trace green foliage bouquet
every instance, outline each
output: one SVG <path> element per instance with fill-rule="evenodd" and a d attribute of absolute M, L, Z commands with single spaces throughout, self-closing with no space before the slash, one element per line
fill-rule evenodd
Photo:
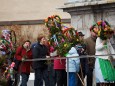
<path fill-rule="evenodd" d="M 62 56 L 62 57 L 66 55 L 72 46 L 73 46 L 79 42 L 79 38 L 77 34 L 76 36 L 77 31 L 75 31 L 75 29 L 71 27 L 69 28 L 65 26 L 63 27 L 61 22 L 61 18 L 57 15 L 52 15 L 54 16 L 49 17 L 45 20 L 45 24 L 48 29 L 50 34 L 49 39 L 49 43 L 52 49 L 50 49 L 51 51 L 49 52 L 52 52 L 56 50 L 57 50 L 58 55 Z"/>
<path fill-rule="evenodd" d="M 107 39 L 107 35 L 112 34 L 113 33 L 113 29 L 112 31 L 110 24 L 106 21 L 101 21 L 103 20 L 99 21 L 93 25 L 90 29 L 91 30 L 95 31 L 93 32 L 96 33 L 98 37 L 99 37 L 103 40 L 106 40 Z"/>

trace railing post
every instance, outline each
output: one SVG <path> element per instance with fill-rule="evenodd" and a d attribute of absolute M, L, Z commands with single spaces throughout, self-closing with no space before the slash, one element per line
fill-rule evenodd
<path fill-rule="evenodd" d="M 69 58 L 65 58 L 67 59 L 67 64 L 66 62 L 67 66 L 67 86 L 69 86 Z"/>

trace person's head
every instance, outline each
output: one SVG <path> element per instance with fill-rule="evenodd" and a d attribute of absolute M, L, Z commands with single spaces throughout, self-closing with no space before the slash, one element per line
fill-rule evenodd
<path fill-rule="evenodd" d="M 46 39 L 44 35 L 43 34 L 39 34 L 41 35 L 38 35 L 37 40 L 40 44 L 45 45 L 47 40 Z"/>
<path fill-rule="evenodd" d="M 93 28 L 90 28 L 91 37 L 95 40 L 96 40 L 97 36 L 97 35 L 93 30 Z"/>
<path fill-rule="evenodd" d="M 80 41 L 83 41 L 84 39 L 84 34 L 82 32 L 78 32 L 78 34 Z"/>
<path fill-rule="evenodd" d="M 25 49 L 29 49 L 31 44 L 31 41 L 30 40 L 26 40 L 25 42 L 24 40 L 23 46 Z"/>

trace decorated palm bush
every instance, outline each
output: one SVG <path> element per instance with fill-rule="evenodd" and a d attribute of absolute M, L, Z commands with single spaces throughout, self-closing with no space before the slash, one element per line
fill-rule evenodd
<path fill-rule="evenodd" d="M 52 53 L 53 51 L 57 50 L 58 54 L 59 55 L 63 57 L 63 56 L 67 56 L 66 55 L 72 46 L 73 46 L 79 42 L 79 38 L 78 35 L 75 34 L 77 33 L 74 28 L 70 27 L 69 28 L 65 26 L 62 26 L 61 18 L 57 15 L 52 15 L 54 16 L 51 16 L 46 19 L 45 20 L 45 24 L 47 27 L 49 31 L 50 36 L 49 37 L 49 42 L 51 47 L 50 51 L 51 50 Z"/>
<path fill-rule="evenodd" d="M 10 78 L 11 74 L 10 75 L 11 64 L 13 57 L 14 52 L 15 54 L 15 46 L 14 48 L 15 45 L 14 44 L 16 40 L 17 39 L 12 38 L 12 36 L 14 33 L 13 34 L 11 30 L 2 30 L 2 34 L 0 38 L 0 85 L 5 86 L 7 86 L 7 83 Z"/>
<path fill-rule="evenodd" d="M 7 78 L 8 71 L 5 71 L 8 69 L 6 69 L 8 65 L 7 66 L 6 59 L 6 55 L 0 55 L 0 85 L 5 86 L 7 86 L 8 76 Z"/>
<path fill-rule="evenodd" d="M 113 32 L 113 29 L 112 31 L 110 24 L 106 21 L 101 21 L 103 20 L 99 21 L 93 25 L 90 29 L 91 30 L 95 31 L 93 32 L 96 33 L 98 37 L 99 37 L 103 40 L 106 40 L 107 39 L 107 35 L 110 34 L 114 33 Z"/>

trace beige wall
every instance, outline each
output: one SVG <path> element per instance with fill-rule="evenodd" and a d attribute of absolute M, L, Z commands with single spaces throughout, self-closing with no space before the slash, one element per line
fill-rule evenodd
<path fill-rule="evenodd" d="M 49 34 L 49 32 L 47 28 L 44 24 L 41 24 L 37 25 L 18 25 L 4 26 L 0 26 L 0 38 L 2 34 L 1 33 L 2 30 L 6 30 L 6 29 L 10 30 L 14 30 L 16 34 L 17 44 L 17 46 L 23 43 L 24 41 L 29 39 L 30 40 L 33 42 L 35 42 L 38 35 L 42 33 L 43 35 L 44 33 L 47 38 Z M 70 25 L 69 23 L 63 23 L 63 25 L 67 26 L 71 26 Z"/>
<path fill-rule="evenodd" d="M 0 33 L 2 29 L 3 30 L 7 30 L 6 29 L 10 30 L 14 30 L 16 34 L 17 44 L 18 45 L 23 43 L 24 41 L 29 39 L 30 40 L 33 42 L 37 40 L 36 39 L 38 35 L 39 34 L 43 33 L 44 34 L 47 36 L 48 36 L 48 29 L 43 25 L 13 25 L 11 26 L 0 26 Z M 2 35 L 1 33 L 0 35 Z"/>
<path fill-rule="evenodd" d="M 59 8 L 64 5 L 64 3 L 68 0 L 0 0 L 0 21 L 16 21 L 31 20 L 35 20 L 44 19 L 51 15 L 56 14 L 60 15 L 60 17 L 64 19 L 69 18 L 70 18 L 70 15 L 62 10 L 57 9 L 55 8 Z"/>

